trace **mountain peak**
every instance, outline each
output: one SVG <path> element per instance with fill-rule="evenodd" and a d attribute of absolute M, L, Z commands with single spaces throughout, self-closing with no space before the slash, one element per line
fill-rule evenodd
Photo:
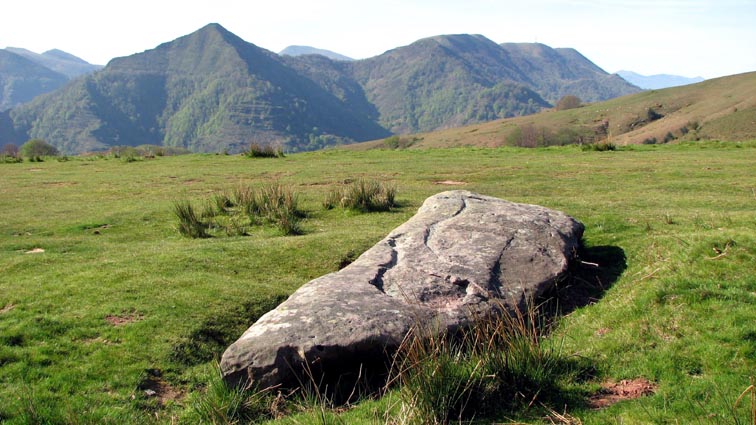
<path fill-rule="evenodd" d="M 41 94 L 49 92 L 62 86 L 67 82 L 67 77 L 50 69 L 17 52 L 26 50 L 26 49 L 0 49 L 0 112 L 29 101 Z"/>
<path fill-rule="evenodd" d="M 419 40 L 412 44 L 424 44 L 430 41 L 437 43 L 442 46 L 456 50 L 461 49 L 461 50 L 480 47 L 484 45 L 493 46 L 497 46 L 496 43 L 484 36 L 479 34 L 446 34 L 442 35 L 438 35 Z"/>
<path fill-rule="evenodd" d="M 217 32 L 225 34 L 233 34 L 220 24 L 218 23 L 209 23 L 198 30 L 194 33 L 213 32 Z"/>
<path fill-rule="evenodd" d="M 42 54 L 39 54 L 23 48 L 18 48 L 10 47 L 5 50 L 16 54 L 34 62 L 55 72 L 62 74 L 68 78 L 74 78 L 94 71 L 101 68 L 101 66 L 91 64 L 69 53 L 56 49 L 50 50 Z"/>
<path fill-rule="evenodd" d="M 57 49 L 52 49 L 42 53 L 42 56 L 50 57 L 55 59 L 72 62 L 80 64 L 84 64 L 89 65 L 89 63 L 82 59 L 76 56 L 61 50 Z"/>

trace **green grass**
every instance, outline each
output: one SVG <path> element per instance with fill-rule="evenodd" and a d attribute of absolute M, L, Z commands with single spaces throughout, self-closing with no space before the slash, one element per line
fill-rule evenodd
<path fill-rule="evenodd" d="M 389 211 L 396 206 L 396 187 L 378 181 L 361 178 L 345 187 L 334 189 L 327 194 L 322 206 L 327 209 L 331 209 L 337 206 L 355 211 L 366 212 Z"/>
<path fill-rule="evenodd" d="M 526 311 L 517 311 L 497 317 L 481 317 L 476 326 L 453 333 L 439 335 L 432 325 L 420 323 L 415 326 L 398 350 L 392 370 L 400 390 L 402 411 L 406 413 L 402 422 L 419 424 L 432 423 L 444 424 L 516 415 L 544 404 L 555 406 L 579 403 L 587 397 L 586 392 L 575 391 L 573 383 L 593 374 L 593 365 L 561 351 L 559 340 L 545 339 L 548 320 L 535 304 Z"/>
<path fill-rule="evenodd" d="M 596 251 L 622 251 L 628 265 L 616 281 L 589 282 L 606 290 L 597 299 L 560 320 L 549 338 L 560 343 L 562 353 L 590 360 L 600 378 L 581 384 L 586 391 L 597 389 L 601 380 L 644 376 L 660 385 L 655 395 L 595 411 L 579 403 L 566 405 L 567 412 L 589 423 L 746 423 L 751 408 L 743 403 L 734 414 L 732 407 L 756 370 L 756 274 L 756 183 L 753 179 L 756 142 L 637 146 L 610 152 L 581 151 L 578 147 L 539 149 L 459 149 L 350 152 L 330 151 L 291 155 L 275 161 L 252 161 L 241 156 L 195 155 L 156 158 L 128 163 L 120 160 L 72 158 L 66 162 L 0 164 L 0 423 L 190 423 L 191 400 L 206 392 L 222 349 L 256 318 L 307 281 L 337 269 L 344 260 L 362 252 L 412 215 L 426 197 L 449 188 L 462 188 L 519 202 L 534 203 L 564 211 L 586 224 L 585 243 Z M 216 193 L 273 184 L 292 188 L 305 215 L 299 237 L 284 236 L 275 228 L 264 228 L 245 236 L 192 239 L 179 235 L 173 204 L 184 199 L 196 205 Z M 360 214 L 347 210 L 321 208 L 328 192 L 360 177 L 396 186 L 399 206 L 387 212 Z M 365 401 L 346 411 L 292 410 L 284 422 L 386 423 L 386 417 L 401 415 L 400 396 L 393 390 L 379 400 Z M 176 395 L 162 400 L 146 394 L 155 376 Z M 460 187 L 436 184 L 445 181 L 465 182 Z M 125 321 L 115 327 L 108 319 L 115 316 Z M 525 414 L 521 421 L 539 421 Z M 560 413 L 566 406 L 551 406 Z"/>

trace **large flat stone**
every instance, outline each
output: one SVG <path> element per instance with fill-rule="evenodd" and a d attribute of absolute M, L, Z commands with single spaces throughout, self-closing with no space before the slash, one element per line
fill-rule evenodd
<path fill-rule="evenodd" d="M 415 215 L 342 270 L 318 278 L 304 285 L 278 307 L 261 317 L 222 355 L 221 368 L 226 379 L 235 384 L 252 382 L 263 387 L 278 385 L 295 385 L 306 363 L 313 370 L 337 370 L 347 374 L 362 363 L 385 361 L 400 343 L 411 327 L 419 321 L 437 325 L 440 331 L 471 325 L 473 320 L 506 309 L 524 308 L 527 301 L 537 297 L 550 288 L 566 271 L 579 246 L 584 226 L 565 214 L 538 206 L 514 203 L 465 191 L 448 191 L 429 197 Z"/>

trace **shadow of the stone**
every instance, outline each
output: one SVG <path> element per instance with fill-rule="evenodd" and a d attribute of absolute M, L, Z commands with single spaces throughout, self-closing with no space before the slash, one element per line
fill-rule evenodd
<path fill-rule="evenodd" d="M 577 260 L 572 263 L 568 273 L 539 299 L 543 313 L 555 317 L 568 314 L 576 309 L 590 305 L 600 300 L 608 289 L 612 287 L 624 272 L 627 267 L 625 252 L 622 248 L 615 246 L 597 246 L 591 247 L 583 246 L 578 254 Z"/>

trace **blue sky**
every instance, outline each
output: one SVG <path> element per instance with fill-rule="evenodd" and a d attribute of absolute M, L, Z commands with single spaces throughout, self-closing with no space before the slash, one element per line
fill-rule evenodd
<path fill-rule="evenodd" d="M 209 0 L 104 2 L 89 0 L 27 0 L 4 4 L 0 20 L 0 47 L 22 47 L 38 52 L 59 48 L 93 63 L 104 64 L 112 58 L 140 52 L 194 31 L 211 22 L 217 22 L 247 41 L 273 51 L 279 51 L 291 44 L 308 45 L 328 49 L 356 58 L 370 57 L 426 37 L 442 34 L 474 33 L 483 35 L 497 42 L 539 42 L 554 47 L 573 47 L 608 72 L 626 69 L 647 75 L 661 73 L 710 78 L 756 70 L 756 0 L 497 0 L 384 0 L 380 1 L 338 0 L 305 1 L 301 0 Z"/>

